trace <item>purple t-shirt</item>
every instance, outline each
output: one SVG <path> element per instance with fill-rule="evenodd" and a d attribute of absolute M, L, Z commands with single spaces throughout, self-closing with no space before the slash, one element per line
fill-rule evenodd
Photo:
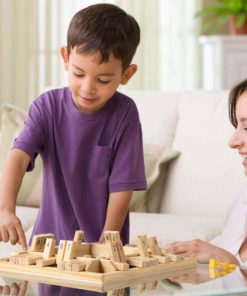
<path fill-rule="evenodd" d="M 24 151 L 32 158 L 27 171 L 33 170 L 36 156 L 40 154 L 43 161 L 43 187 L 42 198 L 39 213 L 34 227 L 33 234 L 46 233 L 53 233 L 58 241 L 62 239 L 73 239 L 74 231 L 80 229 L 85 232 L 85 240 L 89 242 L 98 241 L 105 222 L 109 193 L 130 190 L 141 190 L 146 188 L 146 182 L 144 168 L 142 137 L 141 126 L 137 109 L 132 99 L 120 93 L 116 92 L 103 108 L 93 114 L 82 113 L 74 106 L 69 88 L 61 88 L 44 93 L 35 100 L 30 107 L 23 130 L 13 144 L 13 148 L 18 148 Z M 129 233 L 129 217 L 127 216 L 121 232 L 121 237 L 124 244 L 128 243 Z"/>

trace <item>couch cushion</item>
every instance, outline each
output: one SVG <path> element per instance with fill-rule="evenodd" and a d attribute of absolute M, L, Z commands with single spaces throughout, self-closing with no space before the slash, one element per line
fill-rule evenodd
<path fill-rule="evenodd" d="M 175 128 L 177 123 L 177 105 L 183 92 L 167 92 L 157 91 L 129 90 L 124 92 L 134 100 L 137 106 L 139 112 L 141 123 L 142 123 L 143 139 L 144 144 L 155 144 L 160 145 L 164 147 L 170 147 L 173 141 L 174 137 Z"/>
<path fill-rule="evenodd" d="M 2 114 L 0 134 L 0 170 L 2 169 L 5 159 L 14 139 L 20 131 L 23 125 L 26 114 L 25 111 L 15 106 L 7 104 L 2 106 Z M 25 206 L 34 206 L 38 207 L 41 196 L 42 181 L 41 166 L 41 160 L 38 156 L 35 163 L 35 169 L 31 172 L 26 173 L 20 190 L 18 195 L 17 204 Z"/>
<path fill-rule="evenodd" d="M 20 220 L 22 224 L 24 231 L 27 232 L 33 225 L 35 223 L 38 212 L 39 209 L 35 207 L 17 206 L 16 209 L 16 214 L 17 216 Z"/>
<path fill-rule="evenodd" d="M 129 207 L 130 211 L 143 212 L 150 211 L 150 209 L 157 212 L 160 205 L 160 190 L 158 193 L 155 186 L 162 174 L 164 174 L 168 166 L 169 162 L 174 159 L 179 155 L 179 151 L 169 148 L 164 149 L 159 145 L 148 144 L 144 144 L 144 151 L 145 171 L 147 182 L 147 190 L 143 191 L 134 191 Z M 154 194 L 154 190 L 157 192 Z"/>
<path fill-rule="evenodd" d="M 147 147 L 154 147 L 154 153 L 156 159 L 161 157 L 161 153 L 167 148 L 171 147 L 175 134 L 175 130 L 177 123 L 177 105 L 183 93 L 181 92 L 148 91 L 138 90 L 128 90 L 123 92 L 134 100 L 137 106 L 139 113 L 142 126 L 144 149 Z M 131 210 L 154 212 L 158 211 L 160 206 L 160 199 L 162 194 L 164 181 L 166 174 L 167 165 L 163 166 L 160 166 L 159 174 L 156 178 L 155 182 L 149 187 L 147 192 L 142 193 L 140 192 L 134 193 L 134 198 L 131 200 L 135 207 L 131 206 Z M 149 168 L 147 168 L 148 172 L 147 177 L 149 183 Z"/>
<path fill-rule="evenodd" d="M 181 151 L 180 157 L 171 164 L 162 201 L 161 212 L 174 214 L 201 215 L 225 215 L 229 206 L 239 190 L 243 187 L 246 181 L 241 164 L 242 160 L 236 151 L 234 151 L 228 147 L 228 142 L 234 130 L 229 121 L 228 116 L 228 91 L 218 91 L 214 92 L 206 91 L 189 92 L 180 100 L 178 108 L 178 114 L 179 118 L 173 147 Z"/>
<path fill-rule="evenodd" d="M 135 244 L 138 235 L 146 234 L 148 237 L 152 236 L 156 236 L 160 247 L 163 247 L 172 242 L 177 241 L 181 241 L 194 239 L 198 238 L 204 240 L 209 241 L 215 237 L 220 234 L 223 224 L 223 220 L 219 217 L 209 217 L 211 216 L 204 217 L 196 215 L 195 216 L 181 215 L 160 214 L 156 213 L 136 213 L 130 212 L 130 243 Z"/>

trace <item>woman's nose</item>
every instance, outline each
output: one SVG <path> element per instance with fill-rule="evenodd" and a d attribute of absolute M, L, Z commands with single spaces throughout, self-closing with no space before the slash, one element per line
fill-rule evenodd
<path fill-rule="evenodd" d="M 230 137 L 229 144 L 230 148 L 235 149 L 236 149 L 240 146 L 242 142 L 240 137 L 239 136 L 237 131 L 235 131 L 231 138 Z"/>

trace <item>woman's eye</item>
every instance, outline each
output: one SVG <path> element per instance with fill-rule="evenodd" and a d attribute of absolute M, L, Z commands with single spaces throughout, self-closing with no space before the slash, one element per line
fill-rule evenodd
<path fill-rule="evenodd" d="M 80 78 L 84 76 L 83 74 L 72 73 L 77 77 Z"/>

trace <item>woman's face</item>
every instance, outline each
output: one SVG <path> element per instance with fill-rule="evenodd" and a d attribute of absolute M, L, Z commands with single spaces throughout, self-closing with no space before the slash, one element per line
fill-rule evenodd
<path fill-rule="evenodd" d="M 246 177 L 247 175 L 247 92 L 244 92 L 239 98 L 236 104 L 236 112 L 237 126 L 235 131 L 229 142 L 230 147 L 234 149 L 238 149 L 239 154 L 242 155 L 243 159 L 242 164 L 244 166 L 244 170 Z"/>

